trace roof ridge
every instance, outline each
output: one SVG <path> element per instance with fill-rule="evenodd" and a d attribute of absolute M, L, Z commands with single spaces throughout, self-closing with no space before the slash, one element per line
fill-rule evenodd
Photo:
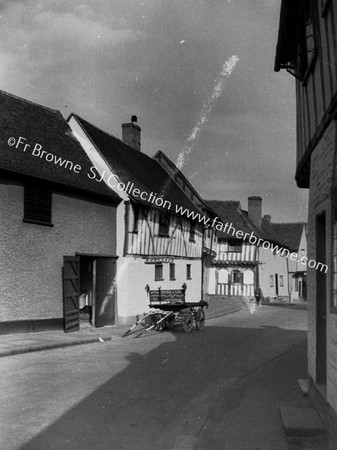
<path fill-rule="evenodd" d="M 241 203 L 240 200 L 219 200 L 207 199 L 203 201 L 208 202 L 212 202 L 229 203 L 239 203 L 239 204 Z"/>
<path fill-rule="evenodd" d="M 187 196 L 197 209 L 200 209 L 198 205 L 189 197 L 185 191 L 179 184 L 171 174 L 165 170 L 165 169 L 159 162 L 156 158 L 156 155 L 160 153 L 161 154 L 165 157 L 168 162 L 173 166 L 176 171 L 176 174 L 179 174 L 183 176 L 181 177 L 187 181 L 187 183 L 188 187 L 192 190 L 192 194 L 194 194 L 201 203 L 207 208 L 211 209 L 204 199 L 203 199 L 193 186 L 181 171 L 174 163 L 163 151 L 159 150 L 158 150 L 154 156 L 151 158 L 161 167 L 172 180 L 175 184 L 177 186 L 178 186 L 185 196 Z"/>
<path fill-rule="evenodd" d="M 62 117 L 63 119 L 63 116 L 60 110 L 58 109 L 54 109 L 40 104 L 16 95 L 0 89 L 0 93 L 19 100 L 25 103 L 31 104 L 32 105 L 37 106 L 46 110 L 54 112 L 58 112 Z"/>
<path fill-rule="evenodd" d="M 307 223 L 303 221 L 299 221 L 297 222 L 271 222 L 270 225 L 304 225 Z"/>
<path fill-rule="evenodd" d="M 131 149 L 138 154 L 140 154 L 144 155 L 150 159 L 156 161 L 158 165 L 159 164 L 154 158 L 141 151 L 137 150 L 128 144 L 126 144 L 123 140 L 108 132 L 99 127 L 91 122 L 90 122 L 79 115 L 80 114 L 75 113 L 71 113 L 68 118 L 72 115 L 87 123 L 91 126 L 95 128 L 99 131 L 114 139 L 115 139 L 124 145 Z"/>
<path fill-rule="evenodd" d="M 79 115 L 75 113 L 71 113 L 69 117 L 72 115 L 85 122 L 100 132 L 118 141 L 132 151 L 136 154 L 138 155 L 139 154 L 143 156 L 141 157 L 145 157 L 152 161 L 158 166 L 162 169 L 164 170 L 157 160 L 143 152 L 135 149 L 131 146 L 127 144 L 121 139 L 106 131 L 93 124 Z M 95 143 L 91 138 L 89 134 L 84 130 L 92 143 L 94 144 L 99 153 L 103 158 L 106 163 L 110 166 L 110 164 L 107 160 L 106 158 Z M 183 190 L 184 195 L 187 195 Z M 167 173 L 166 170 L 165 173 Z"/>

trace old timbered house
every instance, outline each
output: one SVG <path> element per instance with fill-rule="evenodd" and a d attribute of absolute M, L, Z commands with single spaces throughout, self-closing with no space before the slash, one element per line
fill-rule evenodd
<path fill-rule="evenodd" d="M 180 289 L 186 284 L 186 301 L 199 301 L 202 297 L 202 271 L 203 227 L 199 222 L 189 219 L 176 211 L 181 207 L 197 214 L 203 213 L 157 161 L 140 151 L 140 129 L 133 115 L 132 122 L 122 125 L 123 135 L 122 141 L 103 131 L 73 113 L 68 120 L 70 127 L 96 168 L 90 175 L 94 183 L 104 183 L 123 199 L 117 211 L 117 236 L 118 272 L 118 317 L 121 322 L 129 320 L 130 318 L 147 310 L 149 301 L 145 287 L 167 289 Z"/>
<path fill-rule="evenodd" d="M 295 77 L 297 114 L 297 157 L 296 178 L 298 187 L 309 189 L 308 242 L 308 286 L 307 290 L 309 319 L 308 324 L 308 372 L 310 392 L 314 398 L 326 401 L 337 420 L 337 238 L 337 190 L 336 163 L 337 145 L 336 141 L 337 93 L 337 4 L 335 0 L 282 0 L 280 22 L 275 62 L 275 70 L 285 69 Z"/>
<path fill-rule="evenodd" d="M 166 171 L 171 176 L 184 192 L 202 212 L 202 216 L 199 222 L 203 225 L 202 256 L 202 291 L 203 295 L 207 295 L 210 273 L 212 262 L 216 255 L 217 234 L 215 228 L 211 227 L 212 221 L 216 216 L 215 212 L 210 207 L 201 197 L 188 180 L 172 161 L 161 151 L 159 151 L 154 155 L 154 159 L 156 159 Z"/>
<path fill-rule="evenodd" d="M 244 296 L 253 297 L 255 288 L 260 285 L 265 299 L 289 298 L 288 285 L 287 258 L 280 252 L 272 251 L 272 245 L 278 246 L 280 250 L 287 249 L 286 245 L 265 230 L 262 223 L 262 198 L 254 196 L 248 198 L 248 212 L 242 209 L 239 201 L 206 201 L 218 215 L 223 224 L 228 224 L 225 231 L 218 231 L 216 256 L 212 263 L 211 273 L 208 293 L 227 296 Z"/>

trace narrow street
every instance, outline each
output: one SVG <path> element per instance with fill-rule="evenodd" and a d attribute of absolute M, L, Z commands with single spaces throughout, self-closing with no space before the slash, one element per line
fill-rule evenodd
<path fill-rule="evenodd" d="M 177 328 L 172 332 L 154 333 L 135 339 L 133 335 L 107 342 L 8 357 L 0 360 L 1 369 L 0 390 L 1 401 L 0 420 L 0 450 L 29 449 L 35 450 L 56 449 L 222 449 L 247 448 L 259 439 L 260 445 L 281 449 L 287 448 L 279 419 L 279 406 L 291 404 L 298 394 L 297 378 L 306 378 L 306 311 L 298 306 L 261 306 L 255 314 L 243 311 L 208 321 L 200 333 L 195 328 L 187 335 Z"/>

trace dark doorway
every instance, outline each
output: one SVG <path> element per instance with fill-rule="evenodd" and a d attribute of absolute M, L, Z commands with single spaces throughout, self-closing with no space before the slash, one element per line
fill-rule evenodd
<path fill-rule="evenodd" d="M 326 385 L 327 377 L 327 328 L 327 321 L 326 317 L 327 313 L 326 284 L 326 274 L 316 269 L 316 380 L 317 384 Z M 326 214 L 324 213 L 316 217 L 316 261 L 326 265 Z"/>
<path fill-rule="evenodd" d="M 112 258 L 106 258 L 100 257 L 95 259 L 94 275 L 95 285 L 95 300 L 94 321 L 95 327 L 101 327 L 107 325 L 115 324 L 116 294 L 115 278 L 116 272 L 116 260 Z"/>
<path fill-rule="evenodd" d="M 275 293 L 277 297 L 279 295 L 278 286 L 278 274 L 275 274 Z"/>
<path fill-rule="evenodd" d="M 116 308 L 116 258 L 91 255 L 79 255 L 71 257 L 64 257 L 63 278 L 64 318 L 65 325 L 64 328 L 66 332 L 76 331 L 83 326 L 90 326 L 101 327 L 107 325 L 111 325 L 115 323 Z"/>

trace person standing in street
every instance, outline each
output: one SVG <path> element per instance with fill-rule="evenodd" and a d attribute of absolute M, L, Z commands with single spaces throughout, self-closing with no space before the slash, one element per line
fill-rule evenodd
<path fill-rule="evenodd" d="M 255 288 L 254 293 L 256 301 L 257 307 L 259 307 L 262 295 L 262 291 L 259 285 Z"/>

